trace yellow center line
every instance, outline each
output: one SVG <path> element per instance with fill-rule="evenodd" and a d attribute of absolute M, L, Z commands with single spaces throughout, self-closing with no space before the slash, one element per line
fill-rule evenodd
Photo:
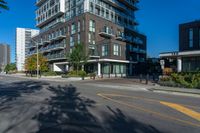
<path fill-rule="evenodd" d="M 197 112 L 187 108 L 178 104 L 166 102 L 159 102 L 162 104 L 172 108 L 186 115 L 191 117 L 196 120 L 200 121 L 200 113 Z"/>
<path fill-rule="evenodd" d="M 140 99 L 151 102 L 160 102 L 160 100 L 152 99 L 147 98 L 143 97 L 132 96 L 117 94 L 108 94 L 100 93 L 103 94 L 105 96 L 118 97 L 130 98 L 135 99 Z M 189 107 L 194 108 L 200 108 L 200 106 L 195 106 L 184 104 L 178 104 L 180 105 Z"/>
<path fill-rule="evenodd" d="M 97 95 L 103 98 L 116 103 L 127 106 L 127 107 L 138 110 L 145 112 L 147 112 L 163 118 L 173 120 L 174 122 L 177 121 L 180 123 L 185 124 L 183 125 L 188 125 L 200 127 L 200 124 L 193 123 L 189 121 L 187 121 L 180 119 L 167 115 L 157 112 L 150 110 L 134 105 L 130 104 L 117 100 L 116 100 L 104 95 L 105 94 L 98 93 Z"/>

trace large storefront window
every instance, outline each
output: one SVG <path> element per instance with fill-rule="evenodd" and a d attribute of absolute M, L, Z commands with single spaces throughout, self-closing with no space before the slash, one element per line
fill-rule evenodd
<path fill-rule="evenodd" d="M 101 66 L 103 67 L 102 70 L 103 74 L 126 74 L 126 65 L 124 64 L 120 64 L 116 63 L 112 64 L 105 63 Z"/>
<path fill-rule="evenodd" d="M 183 62 L 182 66 L 183 64 L 182 68 L 183 66 L 183 72 L 187 72 L 196 71 L 200 70 L 200 57 L 187 57 L 183 58 L 182 64 Z"/>

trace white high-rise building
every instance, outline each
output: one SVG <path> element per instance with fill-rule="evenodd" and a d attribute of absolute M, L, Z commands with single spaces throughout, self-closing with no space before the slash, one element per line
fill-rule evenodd
<path fill-rule="evenodd" d="M 20 71 L 24 71 L 25 69 L 24 70 L 25 58 L 27 54 L 28 56 L 28 49 L 30 45 L 31 39 L 34 36 L 38 34 L 39 34 L 39 30 L 24 28 L 17 28 L 16 31 L 16 62 L 17 70 Z"/>

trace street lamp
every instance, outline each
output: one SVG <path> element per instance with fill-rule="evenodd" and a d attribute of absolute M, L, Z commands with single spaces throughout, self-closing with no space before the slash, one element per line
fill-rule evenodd
<path fill-rule="evenodd" d="M 37 79 L 39 79 L 39 53 L 38 42 L 32 39 L 32 41 L 36 44 L 37 52 Z"/>

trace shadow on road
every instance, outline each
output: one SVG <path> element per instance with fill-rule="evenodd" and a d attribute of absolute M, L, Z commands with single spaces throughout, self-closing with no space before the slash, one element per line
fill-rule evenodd
<path fill-rule="evenodd" d="M 42 89 L 43 85 L 48 85 L 48 84 L 43 82 L 29 81 L 22 81 L 20 82 L 16 82 L 8 84 L 0 85 L 0 106 L 4 105 L 5 103 L 10 102 L 17 99 L 19 97 L 23 94 L 30 94 L 36 92 L 34 91 L 38 91 Z"/>
<path fill-rule="evenodd" d="M 88 98 L 81 96 L 80 92 L 78 92 L 76 88 L 71 85 L 63 87 L 59 86 L 55 87 L 49 87 L 49 91 L 53 92 L 55 95 L 50 98 L 47 102 L 49 107 L 41 108 L 41 112 L 32 119 L 39 121 L 39 128 L 37 133 L 160 133 L 160 131 L 149 125 L 147 125 L 127 116 L 119 109 L 113 109 L 107 105 L 106 111 L 101 113 L 101 120 L 97 118 L 97 116 L 89 110 L 94 109 L 96 102 Z"/>

